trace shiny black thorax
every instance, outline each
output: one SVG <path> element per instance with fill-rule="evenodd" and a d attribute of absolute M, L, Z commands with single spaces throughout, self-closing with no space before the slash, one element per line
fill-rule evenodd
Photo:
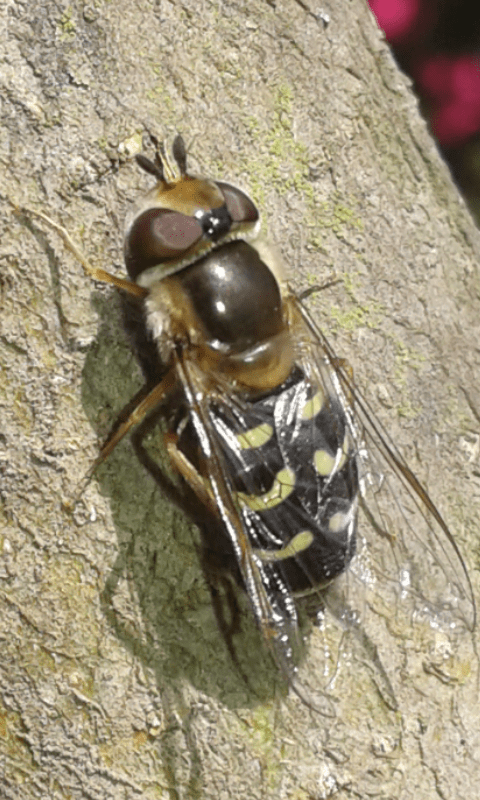
<path fill-rule="evenodd" d="M 280 334 L 284 328 L 282 301 L 279 286 L 272 272 L 260 257 L 256 249 L 243 240 L 237 240 L 218 247 L 202 258 L 179 271 L 175 276 L 192 309 L 203 338 L 214 349 L 227 354 L 241 354 Z M 144 301 L 122 294 L 122 309 L 124 326 L 148 386 L 157 383 L 168 368 L 168 364 L 162 362 L 157 345 L 147 325 L 147 314 Z M 188 341 L 179 341 L 179 347 L 188 347 Z"/>
<path fill-rule="evenodd" d="M 184 291 L 188 297 L 203 328 L 205 337 L 216 349 L 239 353 L 249 349 L 261 342 L 279 334 L 283 328 L 282 302 L 279 287 L 273 274 L 253 247 L 243 240 L 228 243 L 214 250 L 198 261 L 184 269 L 178 276 Z"/>

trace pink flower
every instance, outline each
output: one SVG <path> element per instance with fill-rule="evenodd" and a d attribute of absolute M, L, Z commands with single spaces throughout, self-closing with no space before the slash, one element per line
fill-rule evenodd
<path fill-rule="evenodd" d="M 394 46 L 410 44 L 418 39 L 430 25 L 431 17 L 428 7 L 422 8 L 422 0 L 369 0 L 370 7 L 377 20 L 379 27 L 383 29 L 388 41 Z"/>
<path fill-rule="evenodd" d="M 480 130 L 480 57 L 472 55 L 451 56 L 435 55 L 417 63 L 412 71 L 418 90 L 431 104 L 430 112 L 432 128 L 440 143 L 446 147 L 457 146 Z"/>

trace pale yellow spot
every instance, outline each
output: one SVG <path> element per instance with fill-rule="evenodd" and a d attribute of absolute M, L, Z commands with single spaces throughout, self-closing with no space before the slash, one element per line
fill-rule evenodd
<path fill-rule="evenodd" d="M 348 434 L 346 434 L 343 443 L 342 450 L 333 455 L 327 451 L 319 449 L 314 452 L 313 460 L 314 466 L 318 474 L 323 477 L 327 477 L 331 475 L 335 472 L 340 471 L 344 466 L 349 456 L 349 439 Z"/>
<path fill-rule="evenodd" d="M 237 435 L 237 439 L 242 449 L 248 449 L 261 447 L 269 441 L 273 434 L 273 428 L 269 423 L 264 423 L 257 427 Z"/>
<path fill-rule="evenodd" d="M 343 530 L 347 526 L 350 521 L 352 516 L 351 511 L 347 512 L 349 513 L 338 512 L 330 517 L 328 524 L 329 529 L 331 533 L 337 533 Z"/>
<path fill-rule="evenodd" d="M 303 408 L 302 413 L 302 420 L 310 420 L 314 418 L 321 410 L 323 406 L 324 402 L 324 394 L 320 389 L 311 399 L 306 402 Z"/>
<path fill-rule="evenodd" d="M 332 472 L 334 468 L 335 462 L 335 458 L 325 450 L 316 450 L 314 453 L 314 459 L 313 457 L 314 465 L 316 470 L 319 475 L 325 477 L 329 476 Z"/>
<path fill-rule="evenodd" d="M 248 506 L 252 511 L 262 511 L 276 507 L 278 505 L 290 495 L 294 488 L 295 484 L 295 473 L 290 468 L 285 468 L 277 473 L 272 487 L 269 491 L 262 495 L 250 495 L 240 492 L 236 494 L 241 504 Z"/>
<path fill-rule="evenodd" d="M 305 550 L 312 544 L 314 537 L 311 531 L 303 531 L 292 538 L 292 539 L 285 547 L 273 550 L 255 549 L 254 552 L 262 561 L 271 562 L 287 559 L 295 556 L 299 553 Z"/>

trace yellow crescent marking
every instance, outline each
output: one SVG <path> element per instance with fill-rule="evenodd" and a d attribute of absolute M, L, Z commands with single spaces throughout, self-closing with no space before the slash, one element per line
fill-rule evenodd
<path fill-rule="evenodd" d="M 295 485 L 295 474 L 293 470 L 286 468 L 277 473 L 271 489 L 263 495 L 251 495 L 240 492 L 236 494 L 241 504 L 248 506 L 252 511 L 264 511 L 276 507 L 292 493 Z"/>
<path fill-rule="evenodd" d="M 307 549 L 312 544 L 314 537 L 311 531 L 306 530 L 294 536 L 288 544 L 283 548 L 272 550 L 254 549 L 254 553 L 263 561 L 268 562 L 272 562 L 290 558 Z"/>
<path fill-rule="evenodd" d="M 241 448 L 245 450 L 260 447 L 267 443 L 273 435 L 273 428 L 269 423 L 264 423 L 236 436 Z"/>
<path fill-rule="evenodd" d="M 313 419 L 321 410 L 323 406 L 324 402 L 324 394 L 322 390 L 319 390 L 311 399 L 306 402 L 302 410 L 302 420 L 308 420 Z"/>

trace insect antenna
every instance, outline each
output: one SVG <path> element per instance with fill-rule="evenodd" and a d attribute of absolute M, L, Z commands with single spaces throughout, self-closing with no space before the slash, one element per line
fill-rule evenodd
<path fill-rule="evenodd" d="M 150 134 L 150 139 L 155 149 L 155 158 L 152 160 L 142 154 L 136 154 L 135 159 L 138 165 L 146 172 L 154 176 L 159 182 L 166 183 L 174 183 L 187 175 L 187 159 L 185 143 L 181 135 L 177 134 L 173 141 L 171 152 L 167 152 L 164 142 L 160 142 L 153 134 Z"/>
<path fill-rule="evenodd" d="M 155 158 L 154 163 L 157 168 L 161 171 L 162 175 L 164 174 L 164 166 L 163 168 L 164 161 L 162 157 L 161 153 L 163 153 L 162 144 L 154 134 L 150 134 L 150 139 L 155 149 Z"/>
<path fill-rule="evenodd" d="M 146 172 L 156 177 L 158 181 L 165 182 L 163 167 L 161 160 L 156 158 L 155 163 L 142 154 L 136 154 L 135 159 L 138 165 Z"/>
<path fill-rule="evenodd" d="M 187 160 L 185 144 L 183 138 L 180 134 L 177 134 L 173 142 L 172 149 L 172 153 L 175 160 L 182 176 L 185 176 L 187 171 Z"/>

